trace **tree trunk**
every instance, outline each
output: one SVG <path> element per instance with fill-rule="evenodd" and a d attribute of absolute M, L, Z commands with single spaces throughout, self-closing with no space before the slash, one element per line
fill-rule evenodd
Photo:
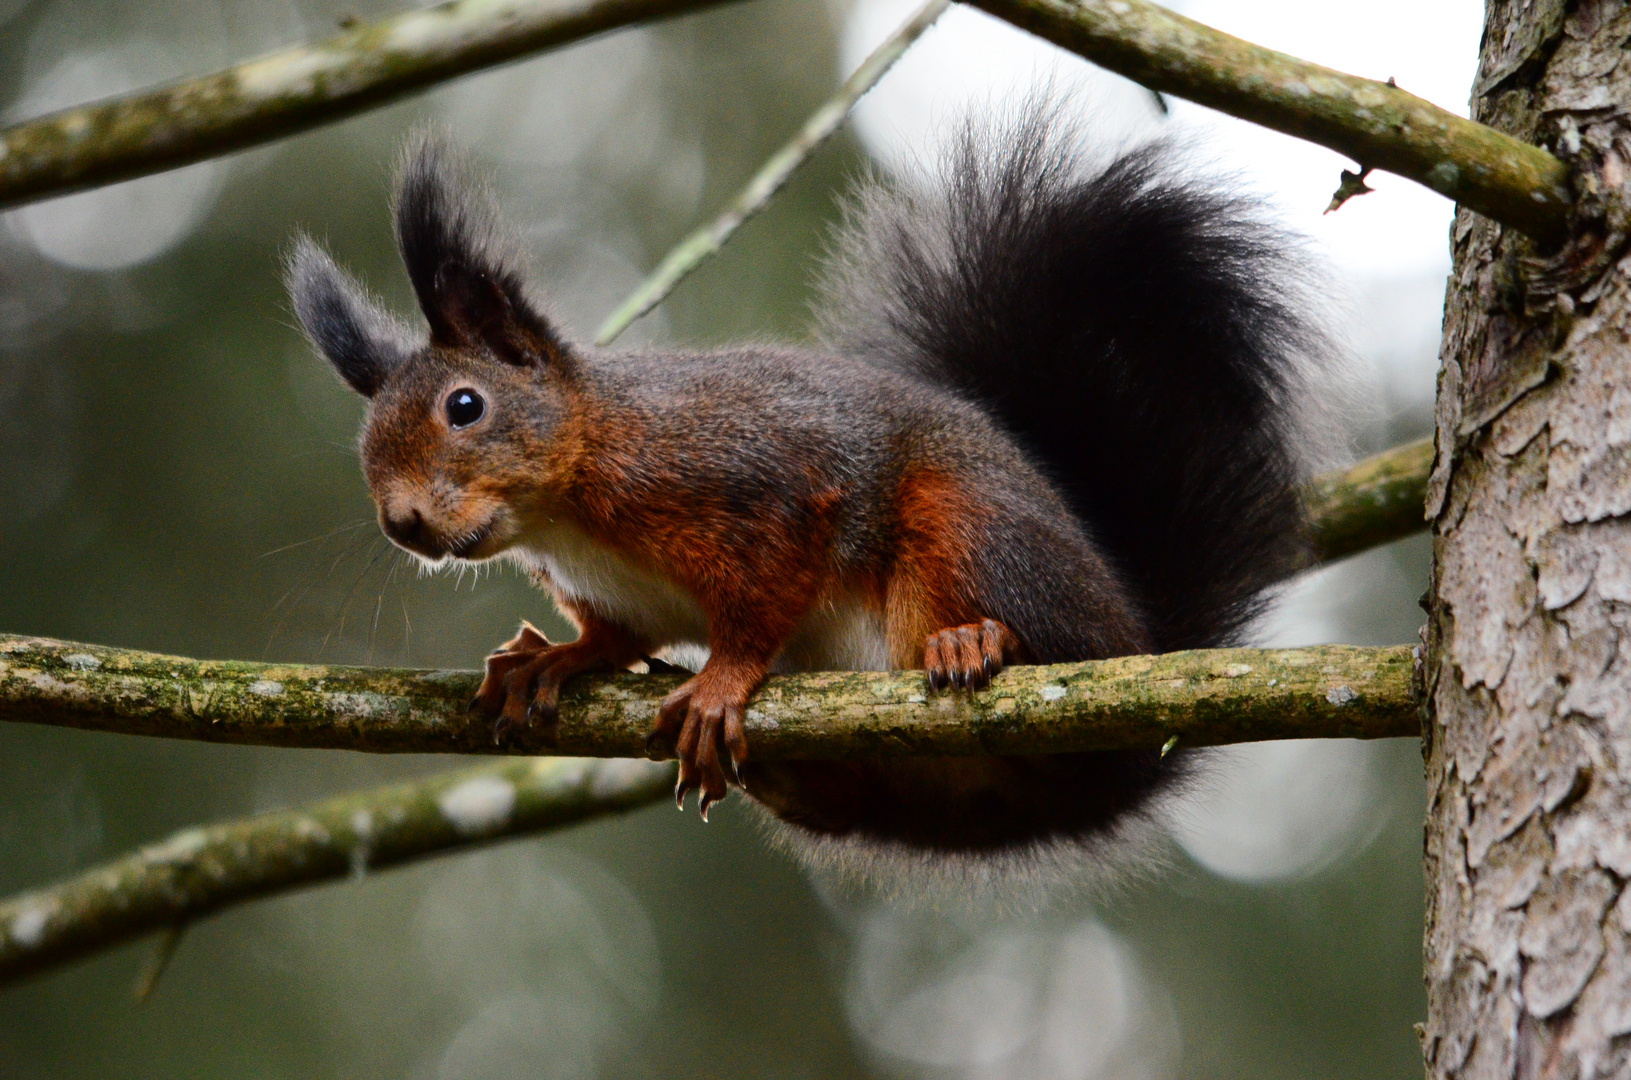
<path fill-rule="evenodd" d="M 1462 210 L 1455 221 L 1437 413 L 1437 456 L 1427 504 L 1435 536 L 1431 613 L 1422 675 L 1428 696 L 1425 974 L 1429 1013 L 1421 1035 L 1428 1074 L 1435 1077 L 1591 1077 L 1631 1073 L 1631 895 L 1622 888 L 1631 871 L 1631 637 L 1621 637 L 1631 618 L 1631 259 L 1626 259 L 1625 177 L 1631 157 L 1630 9 L 1620 0 L 1493 0 L 1488 10 L 1473 118 L 1554 150 L 1580 168 L 1581 210 L 1565 250 L 1543 254 L 1514 232 Z"/>

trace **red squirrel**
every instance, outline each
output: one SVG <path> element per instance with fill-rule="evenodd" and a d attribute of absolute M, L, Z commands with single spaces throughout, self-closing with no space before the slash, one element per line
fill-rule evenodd
<path fill-rule="evenodd" d="M 758 762 L 743 724 L 747 702 L 771 670 L 922 668 L 932 693 L 977 692 L 1008 664 L 1060 662 L 1222 645 L 1235 641 L 1307 542 L 1294 425 L 1303 362 L 1320 336 L 1300 312 L 1297 246 L 1261 220 L 1252 204 L 1177 175 L 1170 147 L 1155 143 L 1089 169 L 1056 132 L 1056 111 L 1036 108 L 994 136 L 969 128 L 937 191 L 900 190 L 873 180 L 853 199 L 821 285 L 820 346 L 608 351 L 566 339 L 531 292 L 484 193 L 434 138 L 411 143 L 394 195 L 395 236 L 429 334 L 395 320 L 312 241 L 299 238 L 287 268 L 294 309 L 311 342 L 370 404 L 359 446 L 384 533 L 429 564 L 506 558 L 524 568 L 580 631 L 576 641 L 553 645 L 528 625 L 491 655 L 474 706 L 495 715 L 495 736 L 515 725 L 552 722 L 562 682 L 581 672 L 628 668 L 664 646 L 705 645 L 707 662 L 663 702 L 652 739 L 679 758 L 678 801 L 695 788 L 703 815 L 735 785 L 787 824 L 817 858 L 832 845 L 996 865 L 1059 845 L 1093 852 L 1115 838 L 1186 771 L 1186 754 L 1147 750 L 1013 757 Z"/>

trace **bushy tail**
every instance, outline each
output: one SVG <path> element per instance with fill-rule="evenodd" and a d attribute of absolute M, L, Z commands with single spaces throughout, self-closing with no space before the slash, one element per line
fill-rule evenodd
<path fill-rule="evenodd" d="M 1298 439 L 1304 357 L 1324 352 L 1324 341 L 1301 313 L 1306 292 L 1297 242 L 1263 223 L 1250 203 L 1174 176 L 1171 148 L 1162 142 L 1128 153 L 1099 171 L 1085 170 L 1057 132 L 1057 109 L 1033 106 L 1007 131 L 981 133 L 971 124 L 936 195 L 910 194 L 875 185 L 857 197 L 827 278 L 823 328 L 835 349 L 884 361 L 956 391 L 991 411 L 1061 485 L 1080 517 L 1138 590 L 1160 651 L 1228 644 L 1261 609 L 1263 589 L 1283 575 L 1304 544 Z"/>

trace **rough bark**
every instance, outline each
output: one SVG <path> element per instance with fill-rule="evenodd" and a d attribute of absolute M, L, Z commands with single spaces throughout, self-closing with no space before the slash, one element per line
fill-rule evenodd
<path fill-rule="evenodd" d="M 1622 889 L 1631 865 L 1631 614 L 1631 301 L 1631 262 L 1625 250 L 1631 64 L 1625 62 L 1631 14 L 1621 1 L 1495 0 L 1489 8 L 1473 111 L 1475 118 L 1575 159 L 1583 194 L 1570 237 L 1561 251 L 1541 252 L 1509 230 L 1461 210 L 1452 231 L 1454 269 L 1447 303 L 1437 419 L 1437 458 L 1427 501 L 1434 532 L 1433 603 L 1423 675 L 1428 694 L 1425 975 L 1429 1013 L 1421 1035 L 1428 1072 L 1433 1077 L 1588 1077 L 1631 1074 L 1631 901 Z"/>

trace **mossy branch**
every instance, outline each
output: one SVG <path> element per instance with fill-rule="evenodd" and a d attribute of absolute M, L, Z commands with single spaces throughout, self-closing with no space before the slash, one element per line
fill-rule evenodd
<path fill-rule="evenodd" d="M 676 775 L 673 766 L 624 760 L 534 759 L 483 766 L 337 797 L 302 808 L 188 830 L 47 888 L 0 901 L 0 985 L 155 931 L 177 931 L 228 906 L 323 882 L 353 878 L 453 849 L 465 850 L 511 836 L 534 833 L 644 806 L 671 793 Z"/>
<path fill-rule="evenodd" d="M 968 0 L 974 5 L 1157 92 L 1174 95 L 1341 152 L 1363 167 L 1383 169 L 1416 181 L 1482 214 L 1547 242 L 1562 237 L 1573 198 L 1567 166 L 1547 151 L 1440 108 L 1392 84 L 1346 74 L 1244 41 L 1144 0 Z"/>
<path fill-rule="evenodd" d="M 521 740 L 531 750 L 565 748 L 625 756 L 600 763 L 574 758 L 535 758 L 464 770 L 331 799 L 307 807 L 184 832 L 53 886 L 0 902 L 0 985 L 157 930 L 171 933 L 235 903 L 643 806 L 671 793 L 673 768 L 625 758 L 640 752 L 649 718 L 672 678 L 622 675 L 591 682 L 569 694 L 554 738 L 535 733 Z M 920 673 L 849 673 L 773 678 L 750 711 L 749 734 L 754 754 L 764 758 L 1056 752 L 1121 747 L 1197 746 L 1284 738 L 1416 736 L 1412 648 L 1330 646 L 1295 650 L 1215 650 L 1008 670 L 984 694 L 928 697 Z M 289 745 L 384 749 L 486 749 L 487 722 L 465 719 L 459 704 L 475 675 L 207 663 L 36 639 L 0 638 L 0 719 L 68 720 L 118 719 L 115 729 Z"/>
<path fill-rule="evenodd" d="M 52 886 L 0 901 L 0 985 L 157 931 L 172 948 L 182 927 L 234 904 L 638 807 L 668 797 L 675 777 L 671 766 L 639 761 L 552 758 L 490 764 L 355 793 L 292 810 L 190 830 Z M 1122 735 L 1127 745 L 1162 746 L 1177 732 L 1186 746 L 1220 738 L 1227 726 L 1216 721 L 1232 713 L 1234 738 L 1415 735 L 1408 649 L 1337 649 L 1276 652 L 1235 651 L 1116 661 L 1096 670 L 1071 664 L 1050 680 L 1045 669 L 1014 669 L 986 699 L 999 724 L 1013 722 L 1021 704 L 1009 682 L 1032 685 L 1028 708 L 1074 700 L 1091 725 L 1121 692 L 1144 697 L 1143 729 Z M 120 652 L 10 637 L 0 648 L 0 667 L 25 656 L 24 666 L 0 676 L 0 699 L 14 679 L 54 699 L 82 703 L 109 696 L 140 712 L 166 696 L 206 719 L 213 705 L 248 694 L 251 702 L 274 700 L 289 692 L 287 683 L 274 690 L 268 666 L 208 665 L 146 656 L 147 686 L 113 669 L 98 691 L 76 681 Z M 1430 454 L 1414 443 L 1315 482 L 1312 499 L 1322 559 L 1338 558 L 1422 527 L 1420 508 Z M 389 712 L 401 695 L 331 683 L 364 730 L 371 716 Z M 440 711 L 456 705 L 474 682 L 473 674 L 406 674 L 433 687 Z M 1229 702 L 1256 694 L 1264 709 L 1234 710 Z M 875 701 L 869 692 L 844 711 L 865 714 Z M 921 682 L 906 676 L 906 698 L 923 697 Z M 199 685 L 204 666 L 215 671 L 218 683 Z M 1283 685 L 1269 667 L 1296 673 Z M 1168 664 L 1140 670 L 1152 658 Z M 222 682 L 236 689 L 216 696 Z"/>
<path fill-rule="evenodd" d="M 1434 455 L 1433 439 L 1425 438 L 1375 455 L 1346 470 L 1319 476 L 1310 484 L 1307 499 L 1313 527 L 1308 566 L 1332 562 L 1424 530 L 1426 486 Z"/>
<path fill-rule="evenodd" d="M 616 29 L 721 5 L 726 0 L 453 0 L 370 23 L 358 24 L 320 42 L 288 48 L 209 74 L 49 114 L 0 130 L 0 209 L 170 169 L 282 138 L 360 113 L 452 79 Z"/>
<path fill-rule="evenodd" d="M 502 748 L 492 745 L 489 721 L 464 709 L 479 681 L 478 673 L 197 660 L 47 639 L 0 635 L 0 720 L 219 742 L 383 752 L 499 753 L 639 757 L 662 696 L 678 683 L 675 676 L 618 675 L 576 680 L 564 695 L 558 724 L 520 732 Z M 748 728 L 756 753 L 766 758 L 870 757 L 887 754 L 1050 753 L 1147 745 L 1176 734 L 1188 745 L 1307 735 L 1288 692 L 1294 685 L 1315 696 L 1324 690 L 1306 681 L 1305 651 L 1234 650 L 1011 669 L 986 694 L 928 697 L 917 672 L 813 673 L 772 678 L 750 708 Z M 1314 481 L 1308 494 L 1315 539 L 1310 565 L 1343 557 L 1423 528 L 1422 495 L 1432 457 L 1429 443 L 1403 446 Z M 1218 664 L 1246 664 L 1262 678 L 1208 683 L 1204 671 Z M 1342 679 L 1354 678 L 1344 664 L 1369 664 L 1361 652 L 1339 663 Z M 1392 723 L 1392 698 L 1376 723 Z M 1288 724 L 1264 735 L 1255 724 Z"/>
<path fill-rule="evenodd" d="M 1042 754 L 1160 745 L 1174 735 L 1186 746 L 1304 737 L 1382 737 L 1411 733 L 1415 722 L 1409 690 L 1409 650 L 1325 646 L 1291 650 L 1212 650 L 1008 669 L 982 694 L 928 694 L 921 672 L 821 672 L 771 677 L 750 704 L 745 728 L 754 754 L 761 760 L 939 755 Z M 0 635 L 0 719 L 110 732 L 239 744 L 384 752 L 643 757 L 659 703 L 680 682 L 679 676 L 619 674 L 576 679 L 563 694 L 557 723 L 526 728 L 495 747 L 490 719 L 465 709 L 478 683 L 478 673 L 197 660 L 50 639 Z"/>
<path fill-rule="evenodd" d="M 291 48 L 215 73 L 25 121 L 0 131 L 0 208 L 168 169 L 308 130 L 465 74 L 624 26 L 716 6 L 721 0 L 517 0 L 456 0 L 345 31 L 320 43 Z M 1411 178 L 1485 215 L 1547 241 L 1562 234 L 1572 197 L 1567 167 L 1544 150 L 1438 108 L 1397 87 L 1324 68 L 1245 42 L 1143 0 L 974 0 L 977 6 L 1142 84 L 1338 150 L 1361 164 Z"/>

